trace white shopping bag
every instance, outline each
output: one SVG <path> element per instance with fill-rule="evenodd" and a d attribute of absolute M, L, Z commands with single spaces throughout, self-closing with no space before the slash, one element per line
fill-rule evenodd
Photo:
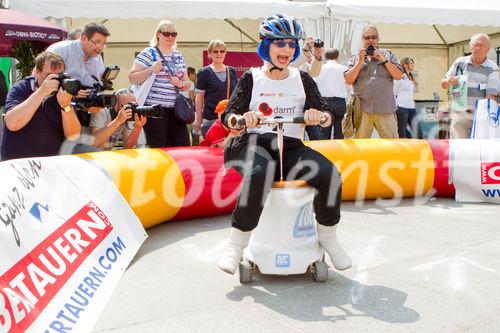
<path fill-rule="evenodd" d="M 143 106 L 148 95 L 150 91 L 156 76 L 156 72 L 154 72 L 140 85 L 132 85 L 131 88 L 135 96 L 137 104 L 140 106 Z"/>
<path fill-rule="evenodd" d="M 136 103 L 140 106 L 143 106 L 151 89 L 151 88 L 156 77 L 156 73 L 152 71 L 152 73 L 142 84 L 138 85 L 131 85 L 130 89 L 131 89 L 134 94 L 136 99 Z M 151 48 L 150 51 L 153 65 L 156 60 L 156 55 L 153 48 Z"/>
<path fill-rule="evenodd" d="M 487 99 L 482 99 L 477 101 L 474 116 L 471 133 L 471 138 L 484 139 L 491 139 L 500 138 L 500 126 L 499 115 L 500 111 L 497 103 L 495 100 Z"/>

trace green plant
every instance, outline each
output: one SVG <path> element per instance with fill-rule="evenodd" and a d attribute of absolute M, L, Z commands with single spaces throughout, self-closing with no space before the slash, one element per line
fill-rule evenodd
<path fill-rule="evenodd" d="M 35 57 L 31 44 L 27 41 L 21 41 L 12 49 L 13 57 L 17 59 L 18 63 L 16 64 L 16 68 L 18 72 L 18 78 L 21 79 L 25 77 L 30 76 L 35 65 L 34 59 Z"/>

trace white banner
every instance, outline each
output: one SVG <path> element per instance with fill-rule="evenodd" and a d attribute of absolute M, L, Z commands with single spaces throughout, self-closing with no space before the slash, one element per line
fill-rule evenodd
<path fill-rule="evenodd" d="M 60 156 L 56 157 L 13 160 L 0 163 L 0 272 L 0 332 L 86 332 L 90 331 L 126 268 L 147 236 L 141 224 L 125 200 L 105 174 L 89 162 L 74 156 Z"/>
<path fill-rule="evenodd" d="M 456 193 L 455 195 L 456 201 L 469 202 L 483 202 L 500 203 L 500 139 L 493 140 L 479 139 L 471 140 L 450 140 L 450 172 Z"/>

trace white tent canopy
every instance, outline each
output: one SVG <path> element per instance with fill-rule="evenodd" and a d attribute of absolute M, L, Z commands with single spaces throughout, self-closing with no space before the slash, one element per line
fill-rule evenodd
<path fill-rule="evenodd" d="M 500 33 L 500 1 L 496 0 L 470 1 L 444 0 L 423 0 L 415 1 L 381 0 L 375 2 L 367 0 L 327 0 L 327 5 L 331 12 L 331 17 L 340 20 L 364 21 L 376 24 L 381 34 L 383 43 L 396 44 L 443 44 L 447 45 L 467 40 L 475 33 L 482 32 L 490 35 Z"/>
<path fill-rule="evenodd" d="M 60 18 L 68 17 L 77 18 L 103 18 L 107 19 L 114 18 L 162 18 L 167 17 L 172 19 L 181 18 L 215 18 L 222 19 L 227 18 L 240 19 L 245 18 L 256 19 L 269 16 L 274 13 L 280 13 L 298 18 L 316 18 L 326 16 L 328 11 L 324 3 L 318 2 L 294 2 L 283 0 L 244 0 L 240 1 L 228 0 L 15 0 L 10 3 L 10 8 L 28 12 L 36 16 Z"/>
<path fill-rule="evenodd" d="M 358 20 L 366 20 L 372 22 L 423 24 L 460 25 L 499 26 L 500 2 L 496 0 L 468 1 L 446 0 L 420 0 L 416 1 L 384 0 L 375 1 L 367 0 L 328 0 L 327 5 L 332 12 L 333 17 L 338 18 Z"/>

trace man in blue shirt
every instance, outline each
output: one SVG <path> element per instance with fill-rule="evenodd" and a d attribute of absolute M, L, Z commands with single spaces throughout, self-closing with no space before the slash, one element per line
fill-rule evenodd
<path fill-rule="evenodd" d="M 9 92 L 6 100 L 3 139 L 1 145 L 1 151 L 2 159 L 8 159 L 28 157 L 57 155 L 65 139 L 74 140 L 80 135 L 80 124 L 71 104 L 71 95 L 59 87 L 58 74 L 64 72 L 64 61 L 59 55 L 49 52 L 43 52 L 35 58 L 35 69 L 32 76 L 26 78 L 16 83 Z"/>
<path fill-rule="evenodd" d="M 102 57 L 102 53 L 106 47 L 107 37 L 111 36 L 108 30 L 103 24 L 91 22 L 83 26 L 80 39 L 76 40 L 66 40 L 51 45 L 47 50 L 59 54 L 64 60 L 66 67 L 65 71 L 73 79 L 79 80 L 84 86 L 91 87 L 100 80 L 105 68 Z M 96 151 L 91 148 L 93 141 L 89 127 L 91 113 L 95 113 L 100 111 L 101 107 L 91 107 L 84 110 L 78 110 L 77 115 L 82 126 L 82 134 L 79 140 L 80 144 L 77 144 L 74 151 L 81 152 Z M 83 89 L 78 92 L 78 97 L 89 96 L 89 90 Z"/>

